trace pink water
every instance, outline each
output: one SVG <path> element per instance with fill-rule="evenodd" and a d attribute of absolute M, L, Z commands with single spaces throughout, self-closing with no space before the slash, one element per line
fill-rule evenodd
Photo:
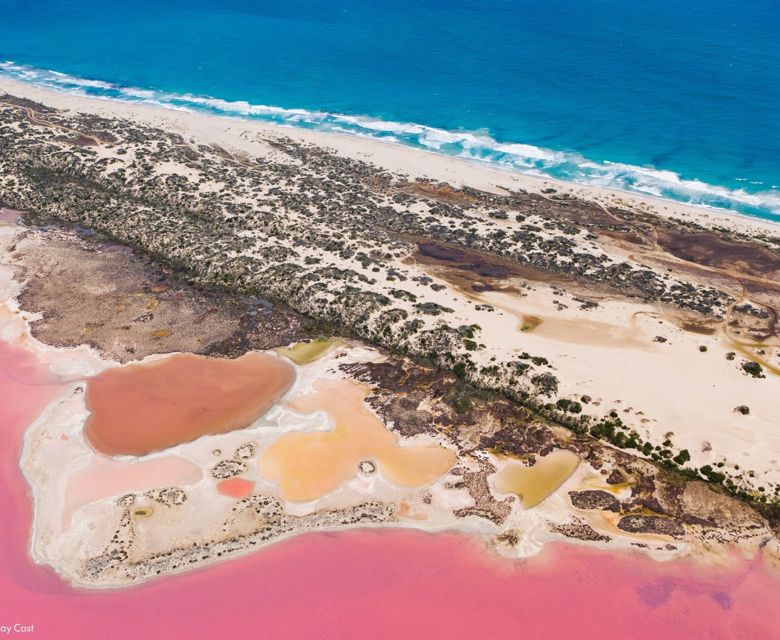
<path fill-rule="evenodd" d="M 359 531 L 335 535 L 311 534 L 288 540 L 248 556 L 178 576 L 163 578 L 138 588 L 100 592 L 73 591 L 49 570 L 35 565 L 26 558 L 31 514 L 29 496 L 17 464 L 22 430 L 59 390 L 27 353 L 0 343 L 0 593 L 0 625 L 35 625 L 26 637 L 57 640 L 154 638 L 219 639 L 372 639 L 461 638 L 614 640 L 619 639 L 780 638 L 776 614 L 780 583 L 758 563 L 740 562 L 727 571 L 704 570 L 683 562 L 660 564 L 637 554 L 599 552 L 566 545 L 548 546 L 541 555 L 521 564 L 500 561 L 478 548 L 472 540 L 460 535 L 432 535 L 409 531 Z"/>
<path fill-rule="evenodd" d="M 201 479 L 203 472 L 197 465 L 179 456 L 169 455 L 153 459 L 128 462 L 102 458 L 95 456 L 88 466 L 70 475 L 65 494 L 65 503 L 62 518 L 63 528 L 67 527 L 74 512 L 80 507 L 95 501 L 132 492 L 142 492 L 149 489 L 170 486 L 194 484 Z"/>
<path fill-rule="evenodd" d="M 0 208 L 0 222 L 4 222 L 11 223 L 16 222 L 21 214 L 21 212 L 15 210 L 4 208 Z"/>

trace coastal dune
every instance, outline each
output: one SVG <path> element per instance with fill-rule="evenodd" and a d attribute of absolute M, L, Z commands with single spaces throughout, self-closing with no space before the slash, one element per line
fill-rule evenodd
<path fill-rule="evenodd" d="M 657 456 L 668 440 L 672 457 L 685 450 L 694 467 L 727 465 L 741 488 L 773 495 L 780 473 L 773 414 L 780 365 L 775 317 L 778 313 L 776 267 L 780 227 L 767 221 L 611 190 L 557 182 L 375 140 L 53 92 L 1 78 L 0 88 L 22 99 L 100 118 L 81 134 L 94 137 L 94 144 L 79 149 L 78 156 L 107 180 L 112 193 L 133 174 L 143 190 L 165 200 L 165 211 L 114 215 L 107 223 L 86 212 L 91 224 L 170 257 L 199 272 L 204 285 L 230 283 L 289 302 L 295 310 L 348 328 L 394 349 L 399 338 L 417 355 L 462 358 L 470 379 L 481 385 L 503 385 L 515 366 L 524 371 L 523 392 L 539 394 L 532 380 L 557 380 L 540 402 L 576 402 L 595 422 L 617 413 L 629 433 L 651 444 Z M 470 343 L 445 338 L 432 351 L 408 333 L 415 322 L 427 335 L 446 327 L 476 327 L 472 354 Z M 117 140 L 127 127 L 109 131 L 119 121 L 138 128 L 140 137 L 162 135 L 171 145 L 160 162 L 143 146 Z M 34 116 L 41 135 L 73 134 L 71 121 L 64 132 Z M 177 219 L 174 211 L 183 198 L 200 212 Z M 481 371 L 499 367 L 499 381 L 485 379 Z M 392 313 L 380 317 L 384 300 L 392 302 Z M 12 103 L 17 114 L 34 106 Z M 137 172 L 140 160 L 154 168 Z M 392 320 L 396 327 L 370 325 Z"/>

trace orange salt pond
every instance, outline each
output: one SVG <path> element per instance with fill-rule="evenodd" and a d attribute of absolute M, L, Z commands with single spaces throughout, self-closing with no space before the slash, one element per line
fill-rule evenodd
<path fill-rule="evenodd" d="M 569 478 L 579 465 L 580 459 L 574 452 L 557 449 L 545 456 L 537 459 L 533 466 L 528 467 L 517 461 L 510 461 L 498 474 L 495 479 L 496 489 L 501 493 L 518 495 L 524 508 L 531 508 L 541 503 L 562 485 Z"/>
<path fill-rule="evenodd" d="M 97 451 L 109 455 L 143 455 L 194 440 L 203 435 L 223 433 L 248 426 L 272 407 L 290 387 L 294 380 L 294 368 L 279 357 L 261 353 L 250 353 L 234 360 L 179 354 L 146 364 L 135 364 L 105 370 L 87 382 L 86 405 L 91 413 L 85 425 L 85 437 Z"/>
<path fill-rule="evenodd" d="M 454 452 L 440 446 L 401 446 L 398 440 L 366 406 L 364 400 L 371 390 L 366 386 L 344 380 L 318 380 L 315 384 L 315 393 L 301 397 L 290 403 L 291 408 L 302 413 L 324 411 L 335 423 L 335 428 L 326 432 L 293 432 L 284 434 L 264 450 L 259 462 L 263 476 L 279 484 L 283 498 L 292 501 L 309 501 L 327 495 L 355 476 L 362 461 L 369 459 L 376 462 L 385 478 L 399 485 L 413 487 L 431 484 L 452 467 L 456 459 Z"/>

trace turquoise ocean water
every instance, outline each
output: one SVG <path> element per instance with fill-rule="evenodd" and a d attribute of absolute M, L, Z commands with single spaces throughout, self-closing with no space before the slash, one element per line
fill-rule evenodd
<path fill-rule="evenodd" d="M 371 136 L 532 173 L 666 197 L 780 221 L 780 5 L 777 0 L 659 0 L 644 2 L 621 0 L 297 0 L 274 2 L 255 0 L 0 0 L 0 74 L 60 89 L 130 101 L 145 101 L 219 114 L 236 115 L 290 125 Z"/>

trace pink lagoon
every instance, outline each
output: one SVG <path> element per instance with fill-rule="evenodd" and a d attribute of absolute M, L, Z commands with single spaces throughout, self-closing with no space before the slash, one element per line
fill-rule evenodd
<path fill-rule="evenodd" d="M 241 558 L 128 589 L 93 591 L 73 589 L 54 572 L 32 562 L 27 551 L 32 514 L 27 486 L 18 466 L 23 429 L 65 388 L 27 351 L 0 342 L 0 387 L 3 448 L 0 506 L 4 515 L 0 538 L 0 607 L 4 624 L 32 628 L 27 637 L 61 640 L 96 638 L 178 637 L 185 638 L 320 638 L 324 639 L 393 638 L 658 638 L 780 638 L 774 619 L 778 581 L 760 562 L 734 561 L 728 569 L 717 570 L 683 562 L 659 563 L 637 553 L 609 553 L 564 544 L 548 545 L 542 553 L 524 562 L 498 559 L 465 535 L 429 534 L 402 529 L 360 530 L 336 534 L 316 533 L 292 538 Z"/>
<path fill-rule="evenodd" d="M 0 640 L 780 640 L 780 36 L 780 0 L 597 0 L 300 0 L 292 3 L 267 0 L 0 0 Z"/>

